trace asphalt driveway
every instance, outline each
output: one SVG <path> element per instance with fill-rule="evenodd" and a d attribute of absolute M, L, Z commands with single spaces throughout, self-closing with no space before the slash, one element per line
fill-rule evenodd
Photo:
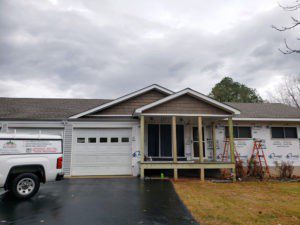
<path fill-rule="evenodd" d="M 172 184 L 168 181 L 151 180 L 145 181 L 141 181 L 135 178 L 121 178 L 117 179 L 67 179 L 59 182 L 42 185 L 38 194 L 30 200 L 24 201 L 16 201 L 6 194 L 0 197 L 0 225 L 11 224 L 26 224 L 30 225 L 41 224 L 54 224 L 58 225 L 62 224 L 83 225 L 87 224 L 94 225 L 99 224 L 108 225 L 112 224 L 116 225 L 149 224 L 153 225 L 158 224 L 170 224 L 174 225 L 197 224 L 188 211 L 179 199 L 174 190 Z"/>

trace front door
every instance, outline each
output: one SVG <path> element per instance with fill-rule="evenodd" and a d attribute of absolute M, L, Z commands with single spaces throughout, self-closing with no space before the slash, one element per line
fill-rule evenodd
<path fill-rule="evenodd" d="M 199 144 L 198 131 L 198 127 L 193 127 L 193 157 L 195 158 L 199 158 Z M 204 127 L 202 127 L 202 138 L 203 152 L 203 156 L 205 159 L 205 142 Z"/>

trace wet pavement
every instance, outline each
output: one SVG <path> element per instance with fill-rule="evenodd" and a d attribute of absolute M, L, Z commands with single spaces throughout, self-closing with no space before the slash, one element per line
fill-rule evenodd
<path fill-rule="evenodd" d="M 170 224 L 174 225 L 197 224 L 176 194 L 171 183 L 167 181 L 152 180 L 142 181 L 136 178 L 121 178 L 117 179 L 68 179 L 58 182 L 41 185 L 41 188 L 37 195 L 30 200 L 22 201 L 15 200 L 6 193 L 0 197 L 0 225 L 13 224 L 31 225 L 42 224 L 61 225 L 65 224 L 80 225 L 117 225 L 152 224 L 150 225 Z"/>

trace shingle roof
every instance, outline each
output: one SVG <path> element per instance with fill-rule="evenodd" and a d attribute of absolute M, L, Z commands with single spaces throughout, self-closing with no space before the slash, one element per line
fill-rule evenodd
<path fill-rule="evenodd" d="M 241 113 L 240 115 L 236 115 L 235 117 L 242 118 L 296 118 L 300 119 L 300 110 L 294 107 L 279 103 L 225 103 L 235 108 L 239 109 Z"/>
<path fill-rule="evenodd" d="M 22 120 L 59 120 L 66 119 L 72 116 L 96 107 L 113 100 L 103 99 L 63 99 L 31 98 L 0 98 L 0 119 L 3 120 L 13 119 Z M 283 104 L 275 103 L 225 103 L 241 111 L 241 114 L 236 116 L 240 118 L 296 118 L 300 119 L 300 112 L 298 109 Z"/>
<path fill-rule="evenodd" d="M 50 98 L 52 99 L 42 98 L 0 98 L 0 119 L 8 119 L 39 120 L 60 120 L 69 118 L 71 116 L 90 109 L 110 101 L 112 100 L 100 99 L 58 99 Z"/>

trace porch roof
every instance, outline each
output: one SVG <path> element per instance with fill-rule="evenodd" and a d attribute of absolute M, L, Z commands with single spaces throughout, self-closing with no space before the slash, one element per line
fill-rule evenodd
<path fill-rule="evenodd" d="M 188 88 L 183 90 L 159 100 L 149 104 L 141 107 L 135 110 L 135 114 L 140 115 L 138 114 L 161 115 L 170 115 L 193 116 L 222 116 L 227 116 L 227 117 L 231 115 L 240 114 L 240 111 L 235 108 L 224 103 L 219 102 L 207 96 Z"/>

